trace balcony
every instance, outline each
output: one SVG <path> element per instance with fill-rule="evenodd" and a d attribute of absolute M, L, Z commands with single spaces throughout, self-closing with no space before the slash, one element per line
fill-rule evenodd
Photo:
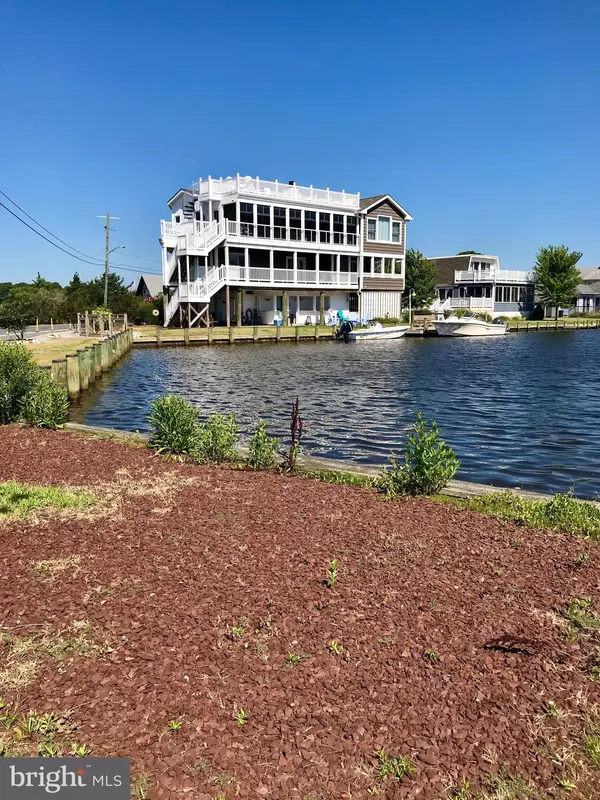
<path fill-rule="evenodd" d="M 360 204 L 360 195 L 349 193 L 296 185 L 238 175 L 234 177 L 215 179 L 210 177 L 192 184 L 191 192 L 201 198 L 217 198 L 228 195 L 257 196 L 267 199 L 293 203 L 336 207 L 358 211 Z"/>
<path fill-rule="evenodd" d="M 455 283 L 476 282 L 515 283 L 526 283 L 534 281 L 533 273 L 519 270 L 484 269 L 482 270 L 459 270 L 455 271 Z"/>
<path fill-rule="evenodd" d="M 359 238 L 357 233 L 348 233 L 332 231 L 324 231 L 248 223 L 227 220 L 227 243 L 254 244 L 264 243 L 271 247 L 286 249 L 296 249 L 300 248 L 335 250 L 345 251 L 359 253 Z"/>
<path fill-rule="evenodd" d="M 358 288 L 359 282 L 358 273 L 350 272 L 341 272 L 321 270 L 291 269 L 252 267 L 230 265 L 225 267 L 226 273 L 226 282 L 231 283 L 246 283 L 253 286 L 261 285 L 271 287 L 287 284 L 296 287 L 318 287 L 329 288 L 333 287 L 348 288 Z"/>

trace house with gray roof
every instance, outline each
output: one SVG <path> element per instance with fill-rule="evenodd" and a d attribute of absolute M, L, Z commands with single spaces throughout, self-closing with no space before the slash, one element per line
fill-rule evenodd
<path fill-rule="evenodd" d="M 432 306 L 433 311 L 454 311 L 461 309 L 484 313 L 489 313 L 493 316 L 527 316 L 533 310 L 534 292 L 534 281 L 532 273 L 521 270 L 504 270 L 500 268 L 499 257 L 480 254 L 465 254 L 461 255 L 445 256 L 427 259 L 435 264 L 437 275 L 436 286 L 438 297 Z"/>
<path fill-rule="evenodd" d="M 161 275 L 151 274 L 143 274 L 139 277 L 135 291 L 135 294 L 142 297 L 146 300 L 154 299 L 162 297 L 163 289 L 163 281 Z"/>
<path fill-rule="evenodd" d="M 580 268 L 581 282 L 577 288 L 578 295 L 575 310 L 580 313 L 600 312 L 600 267 L 586 267 Z"/>

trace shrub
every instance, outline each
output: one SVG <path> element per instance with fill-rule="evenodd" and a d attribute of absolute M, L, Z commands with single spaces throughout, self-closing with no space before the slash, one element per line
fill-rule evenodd
<path fill-rule="evenodd" d="M 31 354 L 23 344 L 0 343 L 0 424 L 5 424 L 19 420 L 21 402 L 34 385 L 39 369 L 32 360 Z"/>
<path fill-rule="evenodd" d="M 57 386 L 50 375 L 38 369 L 33 385 L 21 400 L 20 405 L 21 418 L 26 424 L 49 428 L 56 428 L 64 423 L 68 412 L 68 395 L 66 390 Z"/>
<path fill-rule="evenodd" d="M 0 425 L 22 420 L 32 425 L 54 428 L 63 423 L 68 412 L 68 400 L 66 391 L 56 386 L 50 375 L 40 369 L 33 360 L 32 355 L 25 345 L 8 343 L 0 343 Z"/>
<path fill-rule="evenodd" d="M 268 437 L 266 431 L 266 425 L 265 421 L 261 419 L 258 423 L 257 427 L 249 442 L 249 450 L 248 465 L 253 469 L 267 469 L 272 468 L 275 464 L 275 455 L 278 445 L 278 441 L 276 437 Z"/>
<path fill-rule="evenodd" d="M 175 454 L 192 455 L 196 452 L 199 441 L 198 411 L 193 405 L 183 398 L 175 395 L 164 395 L 153 401 L 148 419 L 151 429 L 150 446 L 159 453 L 163 452 Z"/>
<path fill-rule="evenodd" d="M 384 326 L 396 326 L 401 324 L 401 319 L 394 317 L 387 316 L 385 317 L 375 317 L 370 320 L 370 322 L 378 322 Z"/>
<path fill-rule="evenodd" d="M 207 421 L 199 426 L 198 435 L 198 440 L 194 455 L 200 463 L 208 462 L 219 463 L 236 459 L 236 452 L 237 428 L 234 413 L 226 415 L 215 412 L 210 415 Z"/>
<path fill-rule="evenodd" d="M 411 432 L 408 436 L 403 465 L 394 456 L 390 457 L 391 469 L 387 470 L 379 482 L 379 486 L 390 498 L 399 495 L 425 495 L 438 493 L 457 472 L 460 462 L 452 448 L 440 438 L 440 432 L 436 423 L 432 421 L 430 429 L 420 412 Z"/>

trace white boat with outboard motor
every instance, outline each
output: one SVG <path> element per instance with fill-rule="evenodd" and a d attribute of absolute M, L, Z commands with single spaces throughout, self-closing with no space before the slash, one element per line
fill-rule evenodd
<path fill-rule="evenodd" d="M 336 338 L 342 338 L 346 341 L 364 341 L 401 338 L 409 329 L 409 325 L 401 326 L 385 326 L 378 322 L 373 323 L 367 327 L 363 328 L 354 329 L 351 322 L 344 322 L 336 334 Z"/>
<path fill-rule="evenodd" d="M 433 324 L 439 336 L 495 336 L 504 335 L 508 332 L 508 327 L 502 319 L 494 319 L 492 323 L 480 318 L 471 312 L 467 312 L 459 317 L 455 313 L 444 319 L 437 319 Z"/>

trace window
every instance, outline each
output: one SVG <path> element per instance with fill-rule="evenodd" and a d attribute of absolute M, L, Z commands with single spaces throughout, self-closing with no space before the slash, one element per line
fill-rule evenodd
<path fill-rule="evenodd" d="M 326 243 L 330 241 L 330 214 L 321 212 L 319 214 L 319 229 L 320 233 L 319 240 Z"/>
<path fill-rule="evenodd" d="M 274 237 L 280 239 L 286 239 L 287 237 L 286 229 L 287 225 L 286 216 L 286 209 L 281 207 L 274 207 Z"/>
<path fill-rule="evenodd" d="M 283 297 L 284 296 L 280 295 L 276 297 L 276 310 L 278 311 L 282 311 L 283 309 Z"/>
<path fill-rule="evenodd" d="M 402 260 L 400 259 L 395 259 L 394 262 L 394 274 L 399 275 L 403 274 L 402 273 Z"/>
<path fill-rule="evenodd" d="M 245 264 L 244 259 L 244 250 L 237 250 L 233 248 L 229 248 L 229 265 L 242 266 L 242 268 Z"/>
<path fill-rule="evenodd" d="M 316 240 L 316 211 L 304 211 L 305 240 L 315 242 Z"/>
<path fill-rule="evenodd" d="M 176 216 L 175 217 L 175 221 L 176 223 L 180 223 L 180 216 L 178 215 Z"/>
<path fill-rule="evenodd" d="M 245 203 L 240 203 L 240 236 L 254 236 L 254 208 L 253 204 Z"/>
<path fill-rule="evenodd" d="M 358 294 L 352 292 L 349 296 L 349 312 L 358 312 L 359 308 L 359 301 Z"/>
<path fill-rule="evenodd" d="M 382 265 L 383 259 L 380 257 L 375 257 L 374 260 L 374 270 L 373 270 L 375 274 L 381 274 L 382 272 Z"/>
<path fill-rule="evenodd" d="M 368 218 L 368 231 L 367 236 L 368 240 L 376 240 L 376 228 L 377 226 L 376 219 Z"/>
<path fill-rule="evenodd" d="M 392 241 L 395 243 L 401 243 L 401 223 L 393 220 L 392 225 Z"/>
<path fill-rule="evenodd" d="M 356 234 L 357 230 L 357 218 L 354 216 L 347 216 L 346 220 L 347 230 L 347 234 Z"/>
<path fill-rule="evenodd" d="M 350 272 L 357 273 L 358 271 L 358 258 L 355 256 L 351 256 L 350 259 Z"/>
<path fill-rule="evenodd" d="M 270 226 L 271 222 L 270 215 L 271 210 L 269 206 L 257 205 L 257 237 L 270 238 L 271 233 Z"/>
<path fill-rule="evenodd" d="M 391 221 L 389 217 L 378 217 L 378 235 L 377 237 L 379 241 L 390 241 L 390 225 Z"/>
<path fill-rule="evenodd" d="M 314 311 L 314 296 L 299 296 L 299 311 Z"/>
<path fill-rule="evenodd" d="M 334 243 L 343 243 L 344 237 L 343 233 L 344 229 L 344 215 L 334 214 L 333 217 L 333 239 Z"/>
<path fill-rule="evenodd" d="M 331 300 L 330 296 L 325 295 L 324 298 L 324 310 L 326 311 L 330 310 L 331 306 Z"/>
<path fill-rule="evenodd" d="M 297 209 L 290 209 L 289 212 L 290 240 L 301 240 L 301 222 L 302 214 L 301 210 Z"/>
<path fill-rule="evenodd" d="M 385 258 L 384 261 L 384 270 L 385 274 L 387 274 L 391 275 L 392 273 L 393 263 L 393 259 L 391 258 Z"/>
<path fill-rule="evenodd" d="M 370 257 L 363 257 L 363 273 L 370 274 L 371 272 L 371 266 L 372 258 Z"/>

